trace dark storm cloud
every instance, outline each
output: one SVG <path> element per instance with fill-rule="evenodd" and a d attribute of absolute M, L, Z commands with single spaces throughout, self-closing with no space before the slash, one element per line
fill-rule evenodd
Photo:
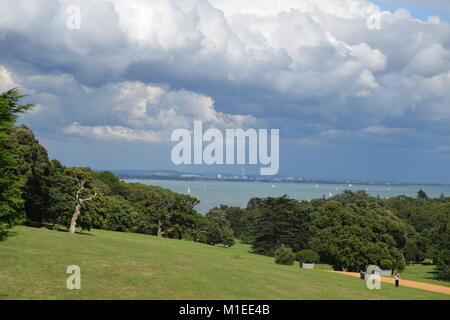
<path fill-rule="evenodd" d="M 0 0 L 1 11 L 0 16 L 0 89 L 6 89 L 14 85 L 22 85 L 40 106 L 37 111 L 26 116 L 26 122 L 47 136 L 120 141 L 124 142 L 139 141 L 158 143 L 166 141 L 172 128 L 189 126 L 193 119 L 201 119 L 211 126 L 226 127 L 266 127 L 282 129 L 282 138 L 297 144 L 319 147 L 346 143 L 369 144 L 428 152 L 447 151 L 450 113 L 450 24 L 434 19 L 414 20 L 404 9 L 394 13 L 385 12 L 381 19 L 381 30 L 370 30 L 366 23 L 371 13 L 372 4 L 365 0 L 312 1 L 271 1 L 175 0 L 45 1 L 33 2 Z M 81 11 L 81 27 L 78 31 L 66 28 L 68 5 L 78 5 Z"/>

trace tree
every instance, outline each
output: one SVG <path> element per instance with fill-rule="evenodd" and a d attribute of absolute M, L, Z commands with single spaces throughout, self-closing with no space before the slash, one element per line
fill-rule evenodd
<path fill-rule="evenodd" d="M 230 247 L 234 245 L 234 235 L 233 231 L 230 227 L 230 222 L 228 221 L 226 213 L 223 209 L 227 209 L 225 207 L 221 207 L 221 209 L 215 208 L 210 210 L 205 216 L 206 222 L 204 226 L 204 230 L 201 231 L 205 233 L 205 240 L 204 242 L 211 245 L 222 244 L 227 247 Z"/>
<path fill-rule="evenodd" d="M 230 223 L 230 227 L 233 231 L 235 239 L 236 238 L 240 238 L 242 229 L 242 218 L 245 212 L 245 210 L 239 207 L 226 207 L 225 210 L 226 217 L 227 219 Z"/>
<path fill-rule="evenodd" d="M 25 216 L 23 210 L 24 201 L 22 198 L 24 183 L 19 174 L 18 165 L 18 154 L 11 136 L 12 131 L 18 114 L 23 113 L 33 108 L 33 104 L 20 105 L 20 101 L 26 95 L 20 95 L 19 90 L 15 88 L 0 94 L 0 241 L 5 239 L 12 234 L 8 229 L 24 221 Z"/>
<path fill-rule="evenodd" d="M 44 218 L 48 222 L 55 223 L 55 228 L 60 225 L 64 225 L 68 228 L 69 232 L 74 233 L 77 225 L 84 229 L 90 230 L 92 223 L 92 218 L 88 215 L 95 214 L 86 209 L 85 204 L 97 197 L 98 193 L 94 186 L 94 172 L 88 168 L 80 168 L 76 167 L 68 168 L 64 167 L 59 161 L 51 160 L 50 175 L 48 178 L 49 192 L 49 206 Z"/>
<path fill-rule="evenodd" d="M 380 261 L 380 268 L 383 270 L 391 270 L 393 267 L 393 262 L 391 260 L 387 259 L 384 259 Z"/>
<path fill-rule="evenodd" d="M 436 247 L 434 258 L 435 262 L 437 266 L 437 273 L 438 277 L 444 280 L 450 281 L 450 205 L 445 215 L 441 215 L 441 222 L 436 233 L 435 247 Z"/>
<path fill-rule="evenodd" d="M 296 256 L 296 260 L 299 261 L 300 264 L 305 263 L 318 263 L 320 259 L 320 257 L 318 253 L 313 250 L 309 249 L 305 249 L 307 250 L 302 250 L 297 253 Z"/>
<path fill-rule="evenodd" d="M 450 226 L 450 198 L 442 197 L 430 199 L 420 190 L 417 198 L 397 197 L 386 200 L 387 205 L 400 217 L 413 228 L 413 232 L 409 233 L 408 241 L 403 249 L 409 262 L 416 261 L 420 261 L 426 258 L 431 259 L 436 265 L 436 270 L 439 277 L 445 280 L 449 262 L 446 257 L 450 256 L 448 248 L 450 241 L 448 237 Z"/>
<path fill-rule="evenodd" d="M 80 182 L 80 186 L 77 192 L 76 197 L 76 205 L 74 214 L 72 216 L 70 221 L 69 232 L 73 234 L 75 233 L 76 223 L 77 225 L 77 220 L 81 212 L 81 207 L 84 202 L 93 200 L 97 195 L 97 193 L 95 193 L 89 197 L 85 198 L 82 198 L 82 194 L 85 188 L 85 186 L 84 188 L 86 182 L 85 180 L 81 180 Z"/>
<path fill-rule="evenodd" d="M 225 210 L 223 210 L 216 208 L 212 208 L 205 216 L 209 221 L 214 222 L 220 227 L 229 229 L 231 233 L 233 233 L 231 229 L 230 228 L 230 223 L 227 217 Z"/>
<path fill-rule="evenodd" d="M 407 238 L 406 244 L 404 249 L 406 262 L 415 263 L 419 262 L 423 260 L 423 253 L 418 247 L 416 238 Z"/>
<path fill-rule="evenodd" d="M 296 251 L 306 248 L 309 240 L 310 234 L 309 230 L 310 224 L 309 214 L 312 208 L 309 203 L 296 201 L 285 196 L 284 197 L 260 199 L 262 200 L 253 202 L 258 204 L 254 210 L 256 219 L 252 228 L 247 229 L 248 235 L 252 242 L 252 250 L 256 253 L 272 256 L 277 248 L 283 244 L 290 247 Z"/>
<path fill-rule="evenodd" d="M 102 190 L 102 194 L 107 195 L 118 195 L 122 197 L 126 197 L 128 193 L 126 186 L 120 179 L 110 172 L 106 171 L 98 172 L 93 173 L 95 178 L 94 184 L 97 189 Z"/>
<path fill-rule="evenodd" d="M 75 196 L 77 191 L 79 181 L 70 171 L 57 160 L 52 160 L 50 163 L 50 175 L 48 179 L 49 189 L 49 205 L 45 215 L 44 220 L 48 222 L 53 223 L 55 228 L 57 228 L 61 225 L 69 226 L 70 214 L 74 212 L 76 204 Z"/>
<path fill-rule="evenodd" d="M 404 247 L 407 237 L 407 228 L 403 222 L 376 200 L 370 198 L 353 201 L 347 201 L 350 196 L 348 193 L 343 200 L 339 197 L 318 205 L 312 215 L 311 231 L 313 235 L 309 243 L 309 247 L 319 253 L 322 262 L 329 264 L 336 270 L 358 271 L 363 270 L 370 264 L 377 265 L 384 259 L 390 259 L 397 270 L 402 270 L 406 264 L 400 248 Z"/>
<path fill-rule="evenodd" d="M 274 252 L 275 262 L 275 263 L 283 265 L 293 265 L 295 261 L 295 256 L 291 248 L 287 247 L 283 244 Z"/>
<path fill-rule="evenodd" d="M 214 220 L 207 219 L 206 224 L 205 222 L 204 227 L 201 231 L 205 236 L 199 241 L 207 244 L 212 245 L 222 244 L 226 247 L 230 247 L 234 245 L 234 241 L 233 234 L 232 230 L 229 228 L 225 228 L 221 226 Z"/>
<path fill-rule="evenodd" d="M 391 258 L 392 256 L 393 269 L 398 271 L 402 271 L 405 269 L 406 265 L 406 261 L 403 254 L 399 248 L 391 248 L 390 253 Z"/>
<path fill-rule="evenodd" d="M 19 173 L 25 184 L 23 191 L 24 207 L 26 215 L 28 221 L 42 223 L 45 217 L 49 204 L 49 193 L 48 178 L 50 174 L 50 162 L 48 158 L 47 152 L 44 147 L 40 145 L 39 141 L 35 139 L 33 132 L 27 126 L 22 125 L 18 127 L 14 127 L 11 134 L 17 146 L 17 151 L 19 158 L 17 162 Z"/>
<path fill-rule="evenodd" d="M 181 238 L 188 234 L 192 235 L 192 230 L 197 228 L 197 226 L 200 214 L 193 209 L 200 202 L 195 198 L 185 195 L 180 194 L 167 190 L 161 188 L 132 183 L 126 185 L 127 191 L 126 199 L 145 216 L 146 224 L 145 229 L 151 231 L 152 234 L 162 237 Z"/>
<path fill-rule="evenodd" d="M 156 208 L 157 228 L 157 236 L 162 237 L 168 233 L 174 230 L 176 226 L 172 224 L 170 220 L 174 213 L 173 207 L 174 205 L 174 199 L 170 197 L 160 197 L 157 202 Z"/>
<path fill-rule="evenodd" d="M 220 211 L 221 219 L 227 220 L 227 227 L 231 228 L 234 237 L 239 239 L 241 235 L 242 223 L 242 218 L 246 211 L 239 207 L 232 207 L 225 205 L 221 205 L 220 207 L 216 207 L 210 210 L 206 215 L 214 214 L 218 215 Z"/>
<path fill-rule="evenodd" d="M 418 191 L 417 196 L 420 199 L 428 199 L 428 196 L 422 189 Z"/>
<path fill-rule="evenodd" d="M 438 252 L 435 257 L 435 261 L 437 266 L 436 271 L 437 269 L 437 274 L 438 278 L 448 281 L 450 281 L 450 251 L 448 248 L 447 250 L 443 250 L 439 251 Z"/>
<path fill-rule="evenodd" d="M 263 201 L 263 199 L 259 198 L 250 198 L 247 204 L 247 210 L 253 210 L 259 207 Z"/>
<path fill-rule="evenodd" d="M 83 221 L 85 225 L 89 223 L 92 228 L 100 229 L 123 232 L 149 233 L 144 227 L 145 223 L 145 217 L 125 199 L 118 195 L 109 196 L 99 195 L 96 199 L 85 204 L 84 209 L 84 220 L 90 219 L 87 221 Z"/>

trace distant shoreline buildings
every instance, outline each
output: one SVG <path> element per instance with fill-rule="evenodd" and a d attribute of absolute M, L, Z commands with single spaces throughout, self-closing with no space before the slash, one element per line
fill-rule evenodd
<path fill-rule="evenodd" d="M 418 183 L 374 181 L 343 180 L 333 179 L 319 179 L 303 177 L 287 176 L 257 176 L 245 174 L 245 170 L 243 168 L 241 174 L 209 173 L 205 174 L 195 173 L 187 173 L 169 170 L 109 170 L 121 179 L 169 180 L 188 181 L 213 181 L 256 182 L 279 183 L 305 183 L 328 184 L 344 184 L 349 186 L 366 185 L 397 186 L 406 186 L 410 185 L 419 186 L 449 186 L 449 184 L 425 183 Z"/>

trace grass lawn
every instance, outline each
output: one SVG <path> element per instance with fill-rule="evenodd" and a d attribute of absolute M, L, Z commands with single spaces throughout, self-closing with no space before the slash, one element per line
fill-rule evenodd
<path fill-rule="evenodd" d="M 414 264 L 411 266 L 407 265 L 404 271 L 400 273 L 401 279 L 422 282 L 437 285 L 443 286 L 450 287 L 450 282 L 436 279 L 435 266 L 430 264 Z M 316 264 L 315 268 L 322 270 L 332 270 L 331 266 L 326 264 Z M 391 277 L 394 278 L 393 274 Z"/>
<path fill-rule="evenodd" d="M 145 235 L 94 230 L 85 234 L 70 235 L 69 233 L 21 226 L 13 229 L 18 233 L 16 237 L 0 243 L 0 299 L 450 299 L 449 295 L 442 294 L 406 287 L 396 288 L 392 285 L 382 283 L 382 290 L 368 290 L 365 283 L 360 279 L 322 271 L 327 266 L 322 266 L 316 270 L 304 270 L 296 266 L 284 266 L 276 265 L 271 258 L 248 253 L 248 245 L 238 244 L 229 249 L 185 241 L 166 239 Z M 67 290 L 66 285 L 66 268 L 70 265 L 78 265 L 81 269 L 81 290 Z"/>
<path fill-rule="evenodd" d="M 411 266 L 408 265 L 404 271 L 400 275 L 401 279 L 424 282 L 426 283 L 445 286 L 450 287 L 450 282 L 437 280 L 436 277 L 435 266 L 431 265 L 421 264 L 414 264 Z"/>

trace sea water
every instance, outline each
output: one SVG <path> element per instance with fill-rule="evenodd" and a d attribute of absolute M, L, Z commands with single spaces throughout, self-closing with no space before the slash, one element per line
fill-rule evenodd
<path fill-rule="evenodd" d="M 135 182 L 165 188 L 178 193 L 188 194 L 200 200 L 200 204 L 195 208 L 200 212 L 205 214 L 208 210 L 221 204 L 232 206 L 245 207 L 249 199 L 255 197 L 276 197 L 286 194 L 291 198 L 299 200 L 311 200 L 315 198 L 329 197 L 341 193 L 345 190 L 365 190 L 369 195 L 387 198 L 402 195 L 413 197 L 417 197 L 417 192 L 421 189 L 425 191 L 429 197 L 439 197 L 442 193 L 446 196 L 450 196 L 450 186 L 438 186 L 426 185 L 422 186 L 414 185 L 399 186 L 379 185 L 359 185 L 337 184 L 297 183 L 278 183 L 256 182 L 224 181 L 193 181 L 134 179 L 122 179 L 126 182 Z"/>

